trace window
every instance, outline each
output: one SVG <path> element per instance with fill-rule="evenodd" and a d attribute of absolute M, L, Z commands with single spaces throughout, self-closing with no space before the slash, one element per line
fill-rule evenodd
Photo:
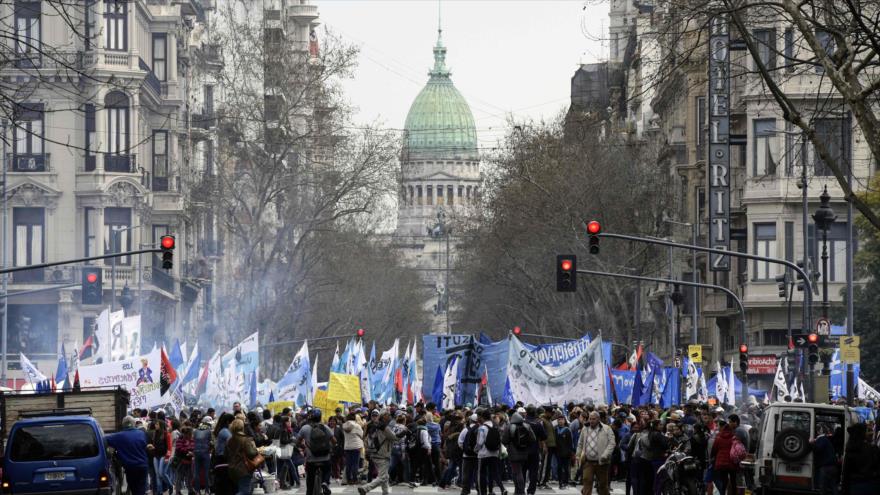
<path fill-rule="evenodd" d="M 15 28 L 16 66 L 29 68 L 41 66 L 41 32 L 40 1 L 15 0 Z"/>
<path fill-rule="evenodd" d="M 444 186 L 440 185 L 438 185 L 437 187 L 436 185 L 437 199 L 437 204 L 439 205 L 443 205 L 444 203 Z"/>
<path fill-rule="evenodd" d="M 421 185 L 417 186 L 416 186 L 418 198 L 418 205 L 421 206 L 423 205 L 423 190 Z"/>
<path fill-rule="evenodd" d="M 14 433 L 10 450 L 11 459 L 18 462 L 27 462 L 92 458 L 97 456 L 99 451 L 97 435 L 91 425 L 86 423 L 60 423 L 40 424 L 22 427 Z"/>
<path fill-rule="evenodd" d="M 775 223 L 756 223 L 754 226 L 754 254 L 766 257 L 776 257 L 776 227 Z M 754 280 L 764 280 L 773 279 L 776 274 L 776 266 L 767 262 L 763 262 L 754 260 Z"/>
<path fill-rule="evenodd" d="M 696 140 L 696 146 L 697 160 L 705 160 L 707 159 L 705 146 L 706 138 L 708 132 L 707 123 L 707 119 L 706 96 L 696 97 L 696 124 L 695 134 Z"/>
<path fill-rule="evenodd" d="M 14 266 L 25 266 L 45 262 L 45 244 L 44 231 L 45 209 L 36 207 L 13 208 L 13 256 Z M 37 269 L 14 273 L 15 282 L 38 282 L 43 280 L 43 270 Z"/>
<path fill-rule="evenodd" d="M 768 346 L 787 346 L 788 342 L 788 331 L 785 329 L 765 329 L 763 332 L 763 345 Z"/>
<path fill-rule="evenodd" d="M 111 172 L 131 172 L 131 160 L 129 154 L 129 107 L 128 98 L 123 92 L 114 91 L 105 96 L 105 103 L 107 114 L 107 122 L 108 128 L 107 135 L 108 141 L 107 154 L 105 158 L 105 170 Z"/>
<path fill-rule="evenodd" d="M 86 257 L 98 255 L 96 236 L 99 228 L 97 211 L 91 207 L 84 207 L 84 256 Z"/>
<path fill-rule="evenodd" d="M 427 200 L 426 204 L 431 205 L 433 204 L 433 186 L 428 185 L 430 186 L 426 186 L 426 190 Z"/>
<path fill-rule="evenodd" d="M 449 205 L 453 205 L 454 203 L 454 186 L 448 186 L 447 189 L 447 201 Z"/>
<path fill-rule="evenodd" d="M 794 45 L 794 33 L 792 28 L 786 28 L 784 32 L 784 51 L 783 53 L 785 61 L 785 68 L 787 72 L 793 71 L 795 62 L 794 57 L 795 46 Z"/>
<path fill-rule="evenodd" d="M 825 54 L 832 56 L 836 48 L 835 41 L 831 33 L 823 30 L 817 30 L 815 35 L 819 44 L 823 49 Z M 816 59 L 815 66 L 817 75 L 824 73 L 824 68 L 819 61 L 821 54 L 816 54 Z"/>
<path fill-rule="evenodd" d="M 168 133 L 164 130 L 158 130 L 153 132 L 152 147 L 152 156 L 153 160 L 152 167 L 152 188 L 156 191 L 168 191 Z"/>
<path fill-rule="evenodd" d="M 14 145 L 13 171 L 45 171 L 44 140 L 44 112 L 43 105 L 38 103 L 23 103 L 15 106 L 16 118 L 13 129 L 15 146 Z"/>
<path fill-rule="evenodd" d="M 832 224 L 828 232 L 827 246 L 828 254 L 828 268 L 829 272 L 828 279 L 829 282 L 842 282 L 846 280 L 847 223 L 843 222 L 837 222 Z M 814 252 L 818 254 L 816 266 L 816 271 L 822 272 L 821 252 L 822 254 L 823 232 L 817 229 L 815 237 L 816 246 Z M 853 240 L 855 243 L 855 235 Z M 824 273 L 820 276 L 824 277 Z"/>
<path fill-rule="evenodd" d="M 756 42 L 759 55 L 761 61 L 766 68 L 771 70 L 776 68 L 776 33 L 774 29 L 762 29 L 754 31 L 754 37 Z"/>
<path fill-rule="evenodd" d="M 97 136 L 95 106 L 94 104 L 86 104 L 84 108 L 85 120 L 85 141 L 84 145 L 85 151 L 85 171 L 94 171 L 96 167 L 96 160 L 95 156 L 98 150 L 98 145 Z"/>
<path fill-rule="evenodd" d="M 833 118 L 817 119 L 814 123 L 817 139 L 824 144 L 833 161 L 845 171 L 848 169 L 850 161 L 850 150 L 851 134 L 849 117 L 841 118 Z M 802 155 L 807 164 L 812 165 L 814 176 L 829 176 L 833 175 L 830 168 L 824 160 L 820 158 L 811 142 L 805 142 L 805 151 Z"/>
<path fill-rule="evenodd" d="M 167 43 L 167 35 L 164 33 L 154 33 L 152 39 L 153 48 L 152 49 L 152 71 L 159 81 L 167 81 L 167 76 L 166 64 L 167 62 L 167 51 L 166 47 Z"/>
<path fill-rule="evenodd" d="M 129 251 L 131 246 L 131 208 L 104 208 L 104 250 L 105 254 Z M 121 257 L 117 259 L 117 264 L 126 265 L 130 264 L 130 257 Z"/>
<path fill-rule="evenodd" d="M 104 0 L 104 30 L 105 48 L 109 50 L 127 51 L 127 0 Z"/>
<path fill-rule="evenodd" d="M 772 175 L 776 175 L 776 167 L 778 160 L 776 146 L 776 119 L 756 119 L 753 121 L 754 137 L 753 162 L 753 176 L 758 177 Z"/>

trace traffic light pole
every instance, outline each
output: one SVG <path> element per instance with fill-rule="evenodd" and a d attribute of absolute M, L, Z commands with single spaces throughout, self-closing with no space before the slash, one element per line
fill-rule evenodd
<path fill-rule="evenodd" d="M 17 292 L 0 294 L 0 298 L 5 299 L 13 297 L 45 292 L 67 288 L 76 287 L 82 285 L 79 283 L 74 283 L 72 284 L 66 284 L 60 285 L 44 288 L 21 291 Z"/>
<path fill-rule="evenodd" d="M 106 259 L 114 259 L 118 257 L 123 257 L 149 253 L 159 253 L 164 252 L 160 249 L 154 247 L 149 249 L 145 249 L 101 255 L 46 263 L 32 265 L 20 266 L 5 268 L 0 269 L 0 274 L 12 273 L 22 271 L 52 267 L 56 266 L 73 264 Z"/>
<path fill-rule="evenodd" d="M 740 312 L 741 319 L 740 322 L 742 340 L 745 344 L 746 330 L 745 311 L 742 301 L 734 292 L 727 288 L 719 285 L 694 282 L 682 280 L 676 280 L 659 278 L 625 274 L 605 272 L 590 270 L 578 269 L 576 273 L 581 273 L 589 275 L 603 276 L 628 279 L 642 281 L 646 281 L 670 284 L 678 284 L 689 287 L 709 288 L 722 291 L 729 295 L 737 302 Z M 746 373 L 743 373 L 742 380 L 742 397 L 744 404 L 748 397 L 748 391 Z M 606 236 L 609 234 L 601 234 Z"/>
<path fill-rule="evenodd" d="M 299 339 L 283 341 L 262 344 L 258 347 L 271 347 L 283 345 L 302 343 L 307 341 L 314 342 L 318 341 L 335 340 L 343 339 L 347 337 L 351 337 L 351 335 L 337 335 L 333 336 L 316 337 L 305 339 Z"/>
<path fill-rule="evenodd" d="M 660 239 L 647 238 L 621 234 L 607 233 L 598 233 L 597 236 L 667 246 L 680 248 L 753 260 L 783 265 L 795 271 L 801 275 L 805 284 L 804 297 L 804 304 L 808 309 L 806 330 L 812 328 L 812 301 L 813 290 L 811 281 L 805 270 L 794 263 L 786 260 L 756 255 L 694 245 L 682 244 Z"/>

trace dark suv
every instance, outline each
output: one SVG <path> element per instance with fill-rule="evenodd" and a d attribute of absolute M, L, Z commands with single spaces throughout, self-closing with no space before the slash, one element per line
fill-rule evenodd
<path fill-rule="evenodd" d="M 18 420 L 12 425 L 6 447 L 2 475 L 2 493 L 7 494 L 35 494 L 48 493 L 70 495 L 110 495 L 113 482 L 110 456 L 106 450 L 102 429 L 96 420 L 89 416 L 45 416 Z"/>

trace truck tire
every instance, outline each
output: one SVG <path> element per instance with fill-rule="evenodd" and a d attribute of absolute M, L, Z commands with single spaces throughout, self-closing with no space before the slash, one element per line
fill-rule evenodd
<path fill-rule="evenodd" d="M 780 431 L 774 439 L 774 449 L 775 453 L 780 459 L 788 461 L 797 461 L 805 457 L 810 451 L 810 447 L 808 435 L 804 431 L 793 428 L 787 428 Z"/>

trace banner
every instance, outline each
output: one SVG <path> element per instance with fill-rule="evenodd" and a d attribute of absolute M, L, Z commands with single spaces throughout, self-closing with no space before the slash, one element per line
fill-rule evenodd
<path fill-rule="evenodd" d="M 106 362 L 111 361 L 111 355 L 110 351 L 112 335 L 122 335 L 122 322 L 125 317 L 122 310 L 110 313 L 109 309 L 104 309 L 96 319 L 95 334 L 97 341 L 97 348 L 94 354 L 94 364 L 100 364 Z"/>
<path fill-rule="evenodd" d="M 570 361 L 579 357 L 585 351 L 591 340 L 588 333 L 579 339 L 547 344 L 534 345 L 523 342 L 522 344 L 538 361 L 541 365 L 548 366 L 560 366 Z"/>
<path fill-rule="evenodd" d="M 140 315 L 133 316 L 121 319 L 117 322 L 114 316 L 123 312 L 121 312 L 111 314 L 110 340 L 108 344 L 110 361 L 115 361 L 131 359 L 140 356 L 141 350 L 141 319 Z"/>
<path fill-rule="evenodd" d="M 472 336 L 459 334 L 447 335 L 430 334 L 423 336 L 423 361 L 422 366 L 424 370 L 436 370 L 438 366 L 446 368 L 453 358 L 458 357 L 462 372 L 466 371 L 474 340 Z M 422 392 L 423 396 L 429 396 L 433 393 L 435 375 L 429 372 L 423 377 Z M 466 383 L 469 378 L 466 373 L 461 373 L 461 389 L 469 389 L 471 397 L 473 394 L 473 383 Z M 479 380 L 480 367 L 472 370 L 475 377 Z M 467 396 L 467 391 L 458 389 L 457 394 Z"/>
<path fill-rule="evenodd" d="M 208 403 L 213 404 L 218 404 L 223 398 L 226 392 L 225 383 L 225 376 L 222 365 L 222 355 L 217 350 L 207 363 L 206 369 L 208 374 L 205 387 L 205 398 Z"/>
<path fill-rule="evenodd" d="M 293 409 L 297 406 L 291 401 L 275 401 L 266 403 L 265 408 L 271 411 L 273 415 L 282 413 L 283 409 L 288 408 Z"/>
<path fill-rule="evenodd" d="M 493 342 L 486 336 L 481 334 L 479 341 L 476 345 L 484 369 L 488 371 L 488 384 L 491 395 L 491 399 L 493 403 L 502 403 L 504 393 L 509 355 L 510 344 L 507 338 L 501 340 L 497 342 Z"/>
<path fill-rule="evenodd" d="M 332 401 L 354 403 L 361 404 L 360 384 L 357 375 L 348 375 L 330 372 L 328 385 L 327 398 Z"/>
<path fill-rule="evenodd" d="M 341 407 L 341 403 L 329 399 L 327 390 L 316 389 L 312 405 L 322 411 L 323 418 L 327 418 L 334 414 L 336 408 Z"/>
<path fill-rule="evenodd" d="M 618 399 L 621 404 L 631 404 L 634 380 L 636 372 L 634 371 L 612 369 L 611 373 Z"/>
<path fill-rule="evenodd" d="M 236 373 L 249 377 L 251 372 L 258 372 L 259 364 L 259 339 L 258 332 L 255 332 L 222 356 L 222 366 L 225 371 L 229 366 L 233 366 Z"/>
<path fill-rule="evenodd" d="M 443 379 L 441 403 L 437 405 L 445 411 L 454 409 L 455 405 L 456 391 L 458 380 L 457 374 L 458 364 L 458 358 L 454 356 L 452 360 L 447 364 Z"/>
<path fill-rule="evenodd" d="M 518 338 L 511 336 L 508 370 L 512 395 L 517 400 L 532 404 L 563 403 L 572 400 L 591 400 L 597 403 L 604 403 L 606 399 L 606 374 L 603 361 L 601 339 L 597 339 L 589 343 L 579 356 L 562 366 L 555 367 L 542 365 L 521 342 Z"/>
<path fill-rule="evenodd" d="M 299 406 L 306 405 L 313 394 L 311 390 L 311 365 L 309 357 L 308 343 L 306 340 L 298 352 L 294 357 L 286 372 L 278 382 L 276 389 L 276 398 L 280 400 L 290 400 L 295 402 Z"/>
<path fill-rule="evenodd" d="M 393 384 L 394 365 L 398 357 L 399 341 L 397 338 L 390 349 L 382 353 L 380 357 L 371 364 L 371 385 L 372 397 L 380 403 L 387 403 L 392 396 Z"/>
<path fill-rule="evenodd" d="M 835 349 L 830 363 L 831 373 L 829 379 L 830 396 L 835 400 L 842 397 L 846 397 L 847 387 L 846 363 L 843 363 L 840 358 L 840 349 Z M 860 384 L 860 365 L 854 362 L 853 369 L 854 383 Z"/>
<path fill-rule="evenodd" d="M 149 354 L 133 359 L 79 367 L 80 384 L 82 388 L 113 387 L 122 386 L 131 393 L 129 409 L 140 408 L 151 408 L 163 406 L 166 402 L 162 397 L 160 385 L 161 351 L 153 350 Z"/>

